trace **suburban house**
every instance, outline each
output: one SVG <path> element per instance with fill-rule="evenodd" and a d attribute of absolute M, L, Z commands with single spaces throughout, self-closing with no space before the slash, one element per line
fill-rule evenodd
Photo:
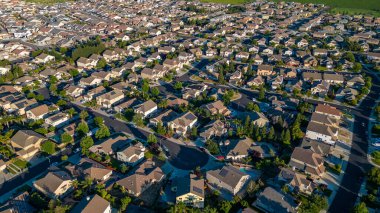
<path fill-rule="evenodd" d="M 41 144 L 46 138 L 39 134 L 31 130 L 20 130 L 10 139 L 11 145 L 15 150 L 17 155 L 24 159 L 26 159 L 32 157 L 39 151 Z"/>
<path fill-rule="evenodd" d="M 200 132 L 199 136 L 204 140 L 210 139 L 210 138 L 215 136 L 220 137 L 227 133 L 227 129 L 222 121 L 218 120 L 213 120 L 215 121 L 212 121 L 208 124 L 203 127 Z"/>
<path fill-rule="evenodd" d="M 95 86 L 99 85 L 102 81 L 102 79 L 94 76 L 90 76 L 88 77 L 84 77 L 80 79 L 79 85 L 83 87 L 91 86 Z"/>
<path fill-rule="evenodd" d="M 271 187 L 267 187 L 259 194 L 257 200 L 251 205 L 259 209 L 264 212 L 270 213 L 271 212 L 289 212 L 294 213 L 298 212 L 297 210 L 298 206 L 290 195 L 285 194 L 282 192 Z"/>
<path fill-rule="evenodd" d="M 323 76 L 324 81 L 326 81 L 333 84 L 343 84 L 344 82 L 344 77 L 343 75 L 334 73 L 335 74 L 324 73 Z"/>
<path fill-rule="evenodd" d="M 143 118 L 145 118 L 153 113 L 157 111 L 158 107 L 156 103 L 154 101 L 150 100 L 147 101 L 139 105 L 134 108 L 134 112 L 143 116 Z"/>
<path fill-rule="evenodd" d="M 306 133 L 306 137 L 315 140 L 322 141 L 329 144 L 335 144 L 335 143 L 338 138 L 339 129 L 337 127 L 331 126 L 324 124 L 316 122 L 310 121 L 307 127 Z"/>
<path fill-rule="evenodd" d="M 262 76 L 269 76 L 273 74 L 273 67 L 270 65 L 258 65 L 257 71 L 257 75 Z"/>
<path fill-rule="evenodd" d="M 232 194 L 235 195 L 242 189 L 249 179 L 249 175 L 246 174 L 235 167 L 230 165 L 225 165 L 223 168 L 215 170 L 211 170 L 207 171 L 206 176 L 207 179 L 209 184 L 213 187 L 221 188 L 222 189 L 226 190 Z"/>
<path fill-rule="evenodd" d="M 97 97 L 96 96 L 96 100 L 97 104 L 103 107 L 107 108 L 111 108 L 113 104 L 114 104 L 121 100 L 125 97 L 124 93 L 118 90 L 113 90 L 109 92 L 101 95 Z"/>
<path fill-rule="evenodd" d="M 188 112 L 181 115 L 173 120 L 169 122 L 168 121 L 168 126 L 178 134 L 183 135 L 187 133 L 196 123 L 197 122 L 197 118 L 192 112 Z"/>
<path fill-rule="evenodd" d="M 35 63 L 40 64 L 44 64 L 55 60 L 55 57 L 50 55 L 48 55 L 44 53 L 43 53 L 39 55 L 34 59 L 34 61 Z"/>
<path fill-rule="evenodd" d="M 65 89 L 67 95 L 72 96 L 70 97 L 76 98 L 82 95 L 83 95 L 84 91 L 84 89 L 83 88 L 78 86 L 73 86 L 71 85 Z"/>
<path fill-rule="evenodd" d="M 88 91 L 84 97 L 85 100 L 88 101 L 89 101 L 107 92 L 107 91 L 103 86 L 99 86 L 97 87 L 92 89 Z"/>
<path fill-rule="evenodd" d="M 171 189 L 173 191 L 176 193 L 176 203 L 181 203 L 181 202 L 188 206 L 190 206 L 198 208 L 204 208 L 204 204 L 205 194 L 204 190 L 205 186 L 204 183 L 204 179 L 198 177 L 194 174 L 189 174 L 188 176 L 174 179 Z"/>
<path fill-rule="evenodd" d="M 147 160 L 139 166 L 139 168 L 131 175 L 118 181 L 117 180 L 117 184 L 123 187 L 127 190 L 128 193 L 132 195 L 137 197 L 155 183 L 157 183 L 161 181 L 166 176 L 160 168 L 156 166 L 154 162 L 150 160 Z"/>
<path fill-rule="evenodd" d="M 309 195 L 311 195 L 316 188 L 317 185 L 312 182 L 312 181 L 308 179 L 306 175 L 299 173 L 288 168 L 281 168 L 281 170 L 277 178 L 278 181 L 282 181 L 288 186 L 290 190 L 296 193 L 303 193 Z"/>
<path fill-rule="evenodd" d="M 91 213 L 111 213 L 112 211 L 112 209 L 110 204 L 108 201 L 96 194 L 94 195 L 85 197 L 76 205 L 72 211 L 72 212 Z"/>
<path fill-rule="evenodd" d="M 318 104 L 316 108 L 315 107 L 315 112 L 322 114 L 323 114 L 334 117 L 337 119 L 340 119 L 342 115 L 342 112 L 336 108 L 328 105 Z"/>
<path fill-rule="evenodd" d="M 141 142 L 139 142 L 135 144 L 130 143 L 130 145 L 123 149 L 117 152 L 117 159 L 120 161 L 124 162 L 129 165 L 133 166 L 137 164 L 143 160 L 145 151 L 146 150 L 144 146 Z"/>
<path fill-rule="evenodd" d="M 72 184 L 73 181 L 68 173 L 65 172 L 60 170 L 56 170 L 58 171 L 51 171 L 47 173 L 44 177 L 40 179 L 35 181 L 33 184 L 34 188 L 42 193 L 48 197 L 52 199 L 58 199 L 63 197 L 69 192 L 73 189 Z"/>
<path fill-rule="evenodd" d="M 208 104 L 204 106 L 211 114 L 211 115 L 215 115 L 219 114 L 225 116 L 229 116 L 231 113 L 231 111 L 224 105 L 222 101 L 219 100 Z"/>
<path fill-rule="evenodd" d="M 40 105 L 35 107 L 33 107 L 26 111 L 27 118 L 33 120 L 37 120 L 42 119 L 49 113 L 49 109 L 47 105 L 45 104 Z"/>
<path fill-rule="evenodd" d="M 112 155 L 114 154 L 122 148 L 126 146 L 126 145 L 130 143 L 130 141 L 127 137 L 118 135 L 119 136 L 114 136 L 109 138 L 105 140 L 99 144 L 94 145 L 91 147 L 89 149 L 90 152 L 101 154 Z"/>
<path fill-rule="evenodd" d="M 254 77 L 253 77 L 247 81 L 247 86 L 253 87 L 252 86 L 258 87 L 264 84 L 265 82 L 262 76 L 258 75 L 260 76 Z"/>
<path fill-rule="evenodd" d="M 51 126 L 58 127 L 66 123 L 69 119 L 69 115 L 65 113 L 61 112 L 58 113 L 48 117 L 45 119 L 45 123 Z"/>
<path fill-rule="evenodd" d="M 264 158 L 268 158 L 276 156 L 276 150 L 271 143 L 261 142 L 253 142 L 251 146 L 250 150 L 253 156 L 259 158 L 263 159 Z"/>
<path fill-rule="evenodd" d="M 182 105 L 186 106 L 188 105 L 188 101 L 183 99 L 178 98 L 173 96 L 168 96 L 167 99 L 169 108 L 170 107 L 174 107 L 178 106 L 177 107 Z"/>
<path fill-rule="evenodd" d="M 317 81 L 321 81 L 322 79 L 322 74 L 318 72 L 302 72 L 302 77 L 304 81 L 311 81 L 309 82 Z"/>
<path fill-rule="evenodd" d="M 259 127 L 263 127 L 268 125 L 269 124 L 269 120 L 268 119 L 263 113 L 259 112 L 255 112 L 253 113 L 252 113 L 250 117 L 251 117 L 251 120 L 254 124 L 255 125 Z"/>
<path fill-rule="evenodd" d="M 167 125 L 169 121 L 171 121 L 177 117 L 178 117 L 178 114 L 174 111 L 170 109 L 169 109 L 158 115 L 150 119 L 150 124 L 154 126 L 157 126 L 158 123 L 160 123 L 165 126 Z"/>
<path fill-rule="evenodd" d="M 21 99 L 11 103 L 10 108 L 15 111 L 18 115 L 25 115 L 27 110 L 32 107 L 36 106 L 37 105 L 37 101 L 34 99 L 30 99 L 25 98 Z"/>
<path fill-rule="evenodd" d="M 226 146 L 225 148 L 226 150 L 226 159 L 237 161 L 235 160 L 240 160 L 248 156 L 250 152 L 250 148 L 253 142 L 252 139 L 248 138 L 243 138 L 245 139 L 227 140 L 224 142 Z"/>
<path fill-rule="evenodd" d="M 182 95 L 183 99 L 191 99 L 196 98 L 204 92 L 208 87 L 207 85 L 203 84 L 195 84 L 197 85 L 192 85 L 187 87 L 182 90 Z"/>
<path fill-rule="evenodd" d="M 82 179 L 86 178 L 90 178 L 99 182 L 102 182 L 107 180 L 111 177 L 112 173 L 112 170 L 93 160 L 88 158 L 81 158 L 78 164 L 79 165 L 72 165 L 74 166 L 69 165 L 65 167 L 71 174 L 73 177 L 82 178 Z"/>
<path fill-rule="evenodd" d="M 86 69 L 90 69 L 94 68 L 97 64 L 98 60 L 96 60 L 88 58 L 81 57 L 76 61 L 77 67 L 81 70 Z"/>
<path fill-rule="evenodd" d="M 334 149 L 333 145 L 332 145 L 325 143 L 321 143 L 320 141 L 309 139 L 311 138 L 304 137 L 302 142 L 300 146 L 301 147 L 305 149 L 309 149 L 315 153 L 319 154 L 324 157 L 326 157 L 330 155 L 330 154 Z"/>
<path fill-rule="evenodd" d="M 309 149 L 304 149 L 300 147 L 296 147 L 292 153 L 290 161 L 288 165 L 294 169 L 296 169 L 304 172 L 318 178 L 321 176 L 325 173 L 325 168 L 323 164 L 324 162 L 323 157 Z"/>

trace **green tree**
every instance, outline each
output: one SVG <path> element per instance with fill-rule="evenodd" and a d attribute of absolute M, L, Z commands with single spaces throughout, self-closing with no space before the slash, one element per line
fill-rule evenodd
<path fill-rule="evenodd" d="M 50 155 L 55 153 L 56 149 L 56 144 L 51 141 L 47 141 L 41 145 L 41 150 L 45 153 L 49 154 Z"/>
<path fill-rule="evenodd" d="M 74 78 L 80 74 L 78 70 L 74 69 L 70 69 L 72 70 L 69 70 L 69 74 Z"/>
<path fill-rule="evenodd" d="M 355 57 L 353 53 L 351 52 L 346 52 L 345 55 L 345 59 L 351 62 L 355 62 Z"/>
<path fill-rule="evenodd" d="M 84 135 L 88 133 L 89 132 L 89 128 L 86 122 L 85 121 L 81 121 L 83 122 L 79 123 L 76 129 L 76 132 L 80 135 Z"/>
<path fill-rule="evenodd" d="M 272 126 L 269 131 L 268 135 L 267 139 L 268 137 L 268 140 L 272 141 L 274 139 L 275 133 L 274 127 Z"/>
<path fill-rule="evenodd" d="M 45 128 L 42 127 L 40 128 L 35 129 L 35 132 L 39 133 L 43 135 L 46 135 L 48 132 L 49 131 Z"/>
<path fill-rule="evenodd" d="M 195 138 L 198 136 L 198 132 L 197 127 L 193 127 L 191 130 L 191 135 L 194 139 Z"/>
<path fill-rule="evenodd" d="M 127 172 L 128 168 L 125 164 L 122 164 L 120 167 L 120 169 L 121 173 L 125 174 Z"/>
<path fill-rule="evenodd" d="M 150 134 L 148 137 L 147 142 L 151 144 L 157 143 L 157 138 L 154 134 Z"/>
<path fill-rule="evenodd" d="M 88 112 L 83 110 L 83 111 L 80 112 L 80 115 L 79 115 L 82 120 L 84 120 L 89 116 Z"/>
<path fill-rule="evenodd" d="M 358 72 L 362 70 L 362 66 L 361 63 L 356 62 L 355 64 L 354 62 L 353 69 L 355 72 Z"/>
<path fill-rule="evenodd" d="M 93 146 L 94 143 L 92 138 L 90 136 L 86 136 L 80 141 L 80 145 L 82 149 L 82 153 L 83 151 L 87 151 L 91 146 Z"/>
<path fill-rule="evenodd" d="M 150 93 L 155 97 L 157 97 L 160 93 L 157 87 L 153 87 L 150 89 Z"/>
<path fill-rule="evenodd" d="M 174 89 L 177 90 L 181 90 L 183 86 L 182 83 L 183 82 L 177 81 L 174 85 Z"/>
<path fill-rule="evenodd" d="M 97 116 L 94 118 L 94 122 L 96 126 L 101 127 L 103 124 L 104 126 L 104 119 L 102 118 L 103 117 Z"/>
<path fill-rule="evenodd" d="M 40 102 L 45 100 L 44 96 L 41 94 L 37 94 L 39 95 L 36 95 L 35 99 Z"/>
<path fill-rule="evenodd" d="M 161 122 L 160 121 L 157 125 L 157 133 L 161 135 L 165 135 L 166 134 L 166 130 L 164 126 L 163 126 Z"/>
<path fill-rule="evenodd" d="M 107 61 L 103 58 L 101 58 L 97 63 L 96 67 L 100 69 L 102 69 L 106 67 L 107 65 Z"/>
<path fill-rule="evenodd" d="M 142 92 L 147 93 L 148 93 L 150 86 L 149 88 L 149 84 L 148 81 L 144 80 L 143 80 L 142 85 L 141 89 L 142 87 Z"/>
<path fill-rule="evenodd" d="M 69 143 L 73 142 L 73 137 L 66 132 L 65 132 L 62 134 L 61 135 L 60 139 L 61 137 L 61 142 L 64 143 Z"/>
<path fill-rule="evenodd" d="M 222 70 L 220 70 L 219 73 L 218 77 L 218 81 L 220 84 L 224 84 L 225 82 L 224 74 Z"/>
<path fill-rule="evenodd" d="M 299 208 L 300 212 L 317 213 L 318 213 L 322 210 L 327 209 L 328 205 L 328 202 L 326 197 L 322 195 L 312 195 L 308 200 L 304 199 L 304 201 L 303 199 Z"/>
<path fill-rule="evenodd" d="M 48 207 L 48 202 L 40 195 L 36 192 L 34 192 L 30 197 L 30 198 L 29 202 L 35 207 L 39 209 L 44 209 Z"/>
<path fill-rule="evenodd" d="M 68 156 L 67 155 L 63 155 L 61 158 L 62 161 L 67 161 L 68 160 Z"/>
<path fill-rule="evenodd" d="M 95 136 L 96 139 L 102 139 L 110 136 L 110 132 L 108 127 L 104 125 L 101 125 L 99 129 L 96 131 Z"/>
<path fill-rule="evenodd" d="M 71 108 L 67 110 L 68 115 L 69 113 L 70 118 L 74 116 L 72 115 L 75 115 L 77 113 L 75 109 L 73 108 Z"/>
<path fill-rule="evenodd" d="M 232 205 L 230 201 L 224 200 L 220 203 L 220 210 L 225 213 L 229 213 L 232 207 Z"/>
<path fill-rule="evenodd" d="M 120 199 L 121 206 L 120 204 L 120 211 L 122 211 L 122 212 L 126 210 L 127 207 L 132 200 L 130 197 L 127 196 Z"/>
<path fill-rule="evenodd" d="M 143 118 L 141 114 L 135 114 L 132 119 L 132 122 L 136 124 L 135 125 L 139 126 L 140 127 L 144 126 L 144 122 Z"/>
<path fill-rule="evenodd" d="M 369 212 L 367 207 L 364 202 L 360 202 L 359 204 L 354 207 L 353 213 L 367 213 Z"/>
<path fill-rule="evenodd" d="M 67 102 L 65 100 L 61 99 L 57 101 L 57 105 L 60 107 L 66 106 L 67 104 Z"/>
<path fill-rule="evenodd" d="M 211 140 L 207 140 L 205 144 L 206 145 L 206 149 L 212 154 L 215 155 L 219 154 L 219 147 L 217 143 Z"/>
<path fill-rule="evenodd" d="M 286 145 L 290 145 L 291 136 L 290 133 L 289 129 L 286 129 L 285 134 L 283 138 L 283 143 Z"/>
<path fill-rule="evenodd" d="M 258 96 L 259 100 L 264 100 L 265 96 L 265 89 L 262 85 L 259 90 L 259 98 Z"/>
<path fill-rule="evenodd" d="M 377 186 L 380 186 L 380 169 L 376 167 L 374 167 L 369 171 L 368 176 L 368 181 L 373 184 Z"/>

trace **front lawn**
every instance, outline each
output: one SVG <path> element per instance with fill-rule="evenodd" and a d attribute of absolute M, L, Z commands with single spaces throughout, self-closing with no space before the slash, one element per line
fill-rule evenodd
<path fill-rule="evenodd" d="M 15 159 L 13 163 L 15 165 L 19 168 L 22 169 L 24 169 L 30 166 L 30 163 L 24 160 L 20 159 Z"/>

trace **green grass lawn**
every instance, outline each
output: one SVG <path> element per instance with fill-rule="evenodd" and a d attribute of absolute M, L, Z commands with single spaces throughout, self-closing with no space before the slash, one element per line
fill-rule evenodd
<path fill-rule="evenodd" d="M 212 3 L 228 4 L 242 4 L 250 2 L 251 1 L 245 0 L 201 0 L 201 2 Z"/>
<path fill-rule="evenodd" d="M 29 166 L 31 165 L 26 161 L 19 159 L 15 159 L 17 160 L 14 160 L 13 164 L 20 168 L 20 169 L 24 169 L 28 167 Z"/>
<path fill-rule="evenodd" d="M 329 12 L 336 13 L 347 14 L 352 15 L 359 14 L 376 16 L 380 16 L 380 4 L 379 0 L 286 0 L 284 1 L 292 2 L 309 3 L 320 4 L 324 4 L 332 8 Z M 242 4 L 252 2 L 252 0 L 200 0 L 203 2 L 209 2 L 225 4 Z M 285 0 L 271 0 L 269 1 L 279 2 Z"/>

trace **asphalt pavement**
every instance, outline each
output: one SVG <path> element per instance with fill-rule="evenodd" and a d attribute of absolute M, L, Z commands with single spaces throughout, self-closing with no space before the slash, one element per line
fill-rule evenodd
<path fill-rule="evenodd" d="M 358 195 L 363 179 L 367 173 L 372 167 L 367 158 L 368 144 L 368 135 L 367 131 L 372 108 L 374 107 L 379 96 L 380 90 L 380 82 L 377 77 L 370 73 L 366 73 L 372 77 L 372 87 L 370 93 L 367 95 L 356 109 L 351 110 L 351 114 L 355 116 L 353 131 L 353 138 L 350 156 L 349 155 L 348 164 L 339 188 L 335 197 L 335 198 L 329 208 L 328 212 L 350 212 L 354 206 L 357 199 Z"/>
<path fill-rule="evenodd" d="M 165 146 L 167 148 L 169 156 L 168 161 L 175 167 L 179 169 L 186 170 L 193 170 L 198 166 L 202 167 L 208 162 L 209 156 L 208 154 L 204 152 L 193 146 L 188 146 L 180 144 L 162 136 L 155 134 L 159 140 L 160 144 Z M 87 111 L 95 116 L 99 116 L 103 118 L 106 125 L 111 128 L 116 132 L 122 132 L 133 136 L 139 139 L 146 141 L 148 137 L 152 132 L 146 129 L 138 128 L 128 123 L 115 119 L 111 118 L 105 114 L 94 111 Z M 82 110 L 87 109 L 79 105 L 74 105 Z"/>

